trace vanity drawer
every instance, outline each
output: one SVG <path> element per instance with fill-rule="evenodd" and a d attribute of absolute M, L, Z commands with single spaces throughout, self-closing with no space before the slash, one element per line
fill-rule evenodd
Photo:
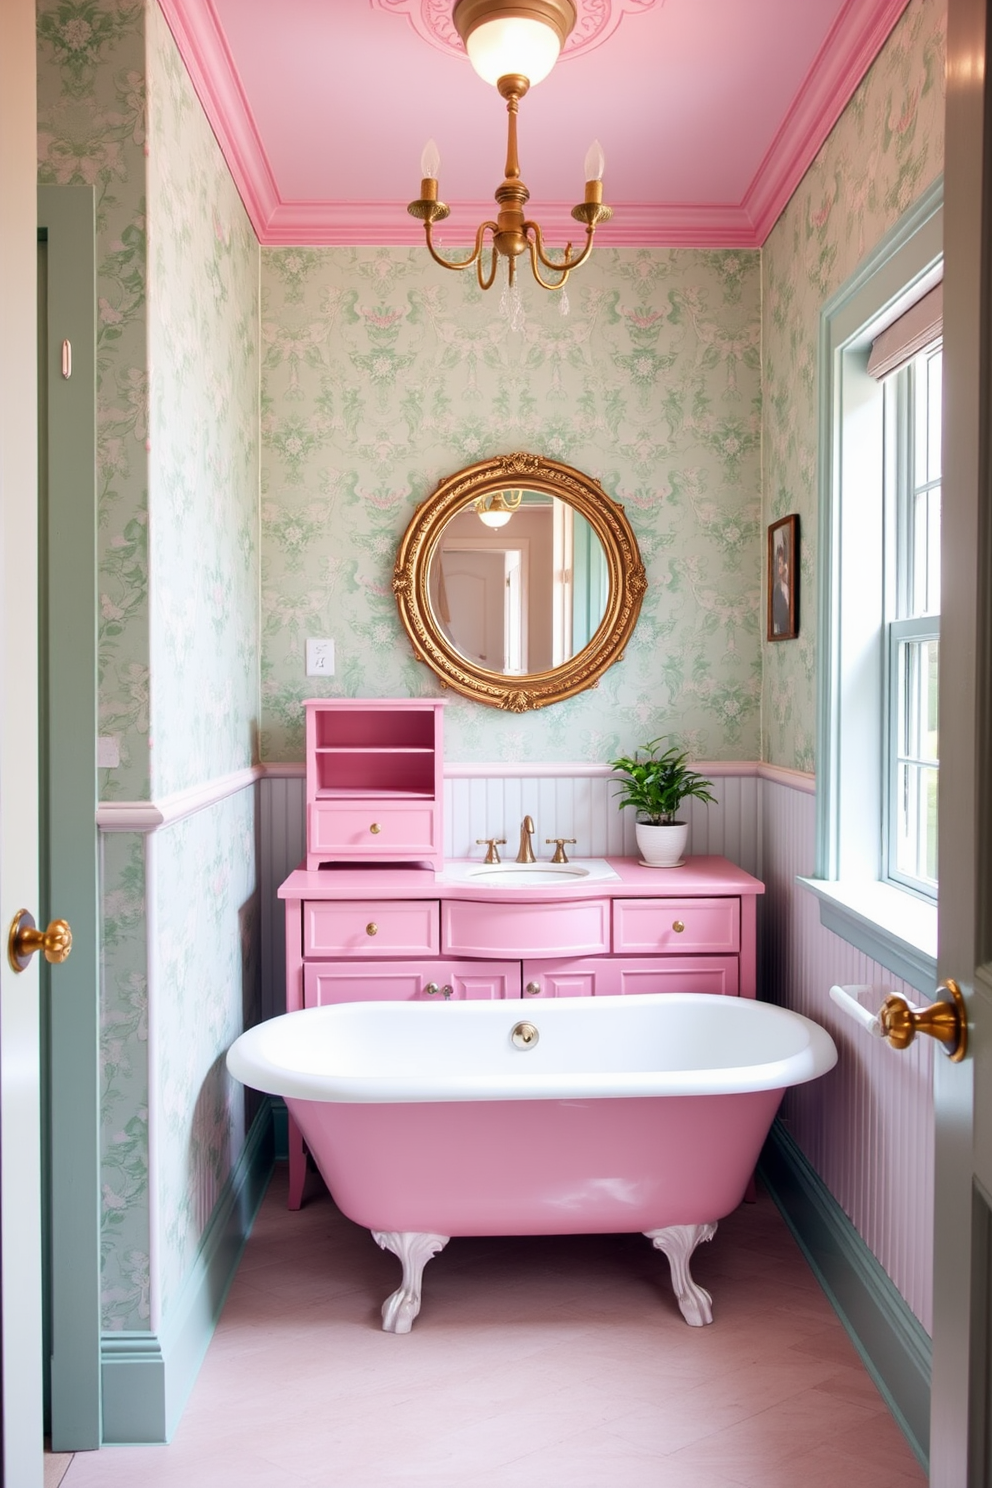
<path fill-rule="evenodd" d="M 737 956 L 673 957 L 662 958 L 617 957 L 525 962 L 523 968 L 523 994 L 525 999 L 585 996 L 656 994 L 683 992 L 736 996 L 739 990 L 739 965 Z"/>
<path fill-rule="evenodd" d="M 436 806 L 431 802 L 384 803 L 370 799 L 361 803 L 332 801 L 317 801 L 310 806 L 308 857 L 314 858 L 324 854 L 355 857 L 374 856 L 392 858 L 433 855 L 436 850 Z"/>
<path fill-rule="evenodd" d="M 304 996 L 306 1008 L 342 1002 L 385 1000 L 434 1002 L 473 1000 L 498 1000 L 520 998 L 520 962 L 479 963 L 439 960 L 420 963 L 399 963 L 311 962 L 304 967 Z M 446 986 L 451 988 L 449 999 L 443 997 Z M 431 994 L 425 990 L 434 985 L 438 990 Z"/>
<path fill-rule="evenodd" d="M 509 950 L 522 957 L 560 957 L 566 955 L 602 953 L 609 950 L 610 917 L 608 900 L 549 903 L 477 903 L 450 899 L 441 903 L 442 949 L 447 954 L 484 957 L 505 955 Z"/>
<path fill-rule="evenodd" d="M 656 953 L 737 952 L 740 948 L 740 901 L 736 898 L 715 898 L 614 900 L 613 949 L 616 954 Z"/>
<path fill-rule="evenodd" d="M 440 947 L 438 901 L 403 900 L 370 901 L 310 901 L 303 904 L 303 953 L 305 957 L 354 956 L 372 957 L 438 955 Z"/>

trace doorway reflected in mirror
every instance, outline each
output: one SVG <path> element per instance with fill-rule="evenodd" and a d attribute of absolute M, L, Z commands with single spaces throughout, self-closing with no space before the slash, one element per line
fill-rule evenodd
<path fill-rule="evenodd" d="M 539 492 L 524 490 L 509 520 L 495 530 L 481 522 L 474 503 L 455 513 L 446 524 L 430 561 L 428 593 L 434 617 L 455 650 L 467 660 L 508 677 L 547 671 L 573 658 L 587 646 L 603 620 L 608 600 L 608 570 L 602 544 L 587 520 L 565 501 Z"/>

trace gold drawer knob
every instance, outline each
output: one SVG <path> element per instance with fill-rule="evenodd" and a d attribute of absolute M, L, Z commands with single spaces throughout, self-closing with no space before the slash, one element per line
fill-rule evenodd
<path fill-rule="evenodd" d="M 370 827 L 370 832 L 374 835 L 380 833 L 381 829 L 380 824 L 376 823 L 372 823 Z"/>
<path fill-rule="evenodd" d="M 366 927 L 366 933 L 369 937 L 374 936 L 378 933 L 378 925 L 374 922 L 369 922 Z"/>
<path fill-rule="evenodd" d="M 532 996 L 540 994 L 541 989 L 539 982 L 535 981 L 531 981 L 526 984 L 525 993 Z"/>
<path fill-rule="evenodd" d="M 672 928 L 675 933 L 679 934 L 683 933 L 685 929 L 685 923 L 681 920 L 675 920 L 673 923 Z"/>

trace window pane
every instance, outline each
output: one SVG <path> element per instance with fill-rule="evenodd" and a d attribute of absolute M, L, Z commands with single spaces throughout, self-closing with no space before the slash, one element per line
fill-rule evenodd
<path fill-rule="evenodd" d="M 898 811 L 896 829 L 896 870 L 903 877 L 918 881 L 922 887 L 937 886 L 937 786 L 938 774 L 936 768 L 908 763 L 901 763 L 898 772 Z"/>
<path fill-rule="evenodd" d="M 939 641 L 935 638 L 899 641 L 897 670 L 899 680 L 896 761 L 894 843 L 896 874 L 925 888 L 937 886 L 937 789 L 939 752 L 938 741 L 938 673 Z"/>
<path fill-rule="evenodd" d="M 917 493 L 913 500 L 912 569 L 908 602 L 908 613 L 913 616 L 940 613 L 940 510 L 941 494 L 939 486 Z"/>
<path fill-rule="evenodd" d="M 926 359 L 928 441 L 928 456 L 925 468 L 927 481 L 939 480 L 941 476 L 941 399 L 942 373 L 942 351 L 938 350 Z"/>

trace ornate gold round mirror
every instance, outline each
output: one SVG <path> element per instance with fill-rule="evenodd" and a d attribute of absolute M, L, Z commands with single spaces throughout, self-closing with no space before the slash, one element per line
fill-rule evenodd
<path fill-rule="evenodd" d="M 400 544 L 392 580 L 400 615 L 418 659 L 427 663 L 448 687 L 488 705 L 519 712 L 549 705 L 596 684 L 605 670 L 622 657 L 637 620 L 647 582 L 636 539 L 621 505 L 608 497 L 598 482 L 570 467 L 532 454 L 518 453 L 478 462 L 445 479 L 418 509 Z"/>

